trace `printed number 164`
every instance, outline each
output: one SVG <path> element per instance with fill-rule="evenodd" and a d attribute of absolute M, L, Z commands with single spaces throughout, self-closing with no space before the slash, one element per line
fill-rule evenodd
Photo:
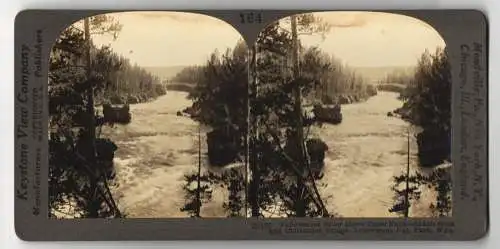
<path fill-rule="evenodd" d="M 260 13 L 255 13 L 251 12 L 249 13 L 240 13 L 240 19 L 241 23 L 245 24 L 262 23 L 262 14 Z"/>

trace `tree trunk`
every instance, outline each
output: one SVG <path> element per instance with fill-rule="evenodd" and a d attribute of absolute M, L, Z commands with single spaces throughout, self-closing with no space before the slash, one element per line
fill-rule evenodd
<path fill-rule="evenodd" d="M 404 217 L 407 218 L 409 217 L 409 210 L 410 206 L 409 199 L 409 187 L 410 167 L 410 132 L 408 129 L 407 140 L 407 151 L 408 149 L 407 156 L 407 160 L 406 179 L 405 198 L 405 210 Z"/>
<path fill-rule="evenodd" d="M 198 130 L 198 165 L 197 184 L 197 193 L 196 199 L 197 203 L 196 212 L 196 217 L 200 217 L 201 209 L 201 181 L 200 183 L 201 177 L 201 128 L 199 125 Z"/>
<path fill-rule="evenodd" d="M 260 217 L 260 211 L 258 197 L 258 191 L 260 182 L 259 165 L 259 153 L 256 149 L 259 135 L 257 130 L 259 126 L 258 117 L 255 115 L 251 115 L 253 118 L 252 136 L 250 140 L 252 144 L 251 157 L 252 160 L 250 161 L 251 171 L 252 177 L 250 185 L 249 201 L 251 208 L 251 217 Z M 255 44 L 252 49 L 252 53 L 251 70 L 248 71 L 252 74 L 252 86 L 251 95 L 254 100 L 258 97 L 258 87 L 257 64 L 257 44 Z"/>
<path fill-rule="evenodd" d="M 305 159 L 305 155 L 303 127 L 303 121 L 302 108 L 301 97 L 302 99 L 300 88 L 297 81 L 300 77 L 299 56 L 298 38 L 297 31 L 297 22 L 296 17 L 294 14 L 291 18 L 292 40 L 292 46 L 293 52 L 292 56 L 293 64 L 293 77 L 295 84 L 293 91 L 295 103 L 294 108 L 297 123 L 295 128 L 297 137 L 296 141 L 298 144 L 300 152 L 299 158 L 299 162 L 301 173 L 304 171 L 306 161 Z M 296 210 L 296 215 L 299 217 L 305 217 L 305 205 L 303 197 L 304 188 L 303 175 L 297 175 L 297 183 Z"/>
<path fill-rule="evenodd" d="M 89 22 L 89 18 L 84 18 L 84 25 L 85 45 L 86 43 L 85 52 L 86 69 L 87 77 L 87 81 L 89 81 L 89 90 L 88 95 L 87 110 L 89 118 L 87 128 L 86 126 L 87 131 L 89 151 L 88 156 L 88 160 L 90 163 L 90 168 L 93 172 L 90 176 L 91 196 L 89 210 L 89 214 L 91 218 L 97 218 L 100 206 L 100 201 L 98 195 L 97 196 L 98 180 L 95 176 L 99 176 L 98 168 L 96 164 L 95 137 L 94 101 L 93 90 L 93 85 L 91 79 L 91 58 L 90 56 L 91 44 Z"/>

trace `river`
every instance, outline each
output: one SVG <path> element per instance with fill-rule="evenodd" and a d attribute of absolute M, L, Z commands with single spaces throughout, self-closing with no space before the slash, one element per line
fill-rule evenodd
<path fill-rule="evenodd" d="M 119 147 L 116 153 L 115 163 L 117 171 L 117 181 L 112 190 L 120 208 L 129 217 L 152 218 L 184 217 L 188 216 L 180 210 L 184 203 L 184 194 L 182 190 L 183 175 L 197 170 L 198 159 L 198 124 L 189 118 L 176 116 L 176 112 L 192 104 L 183 92 L 171 91 L 152 102 L 131 105 L 132 121 L 129 125 L 103 129 L 102 136 L 111 138 Z M 340 125 L 324 125 L 313 130 L 312 135 L 321 137 L 329 146 L 325 162 L 325 175 L 321 182 L 329 185 L 319 188 L 323 198 L 327 200 L 328 209 L 334 211 L 344 217 L 386 217 L 395 216 L 387 211 L 393 203 L 392 177 L 401 174 L 406 167 L 407 157 L 407 131 L 410 125 L 397 117 L 388 117 L 386 113 L 401 106 L 402 102 L 397 99 L 397 94 L 390 92 L 378 92 L 380 93 L 364 102 L 342 106 L 343 120 Z M 225 191 L 214 191 L 215 195 L 212 202 L 203 206 L 202 217 L 225 217 L 221 203 L 226 197 Z M 428 206 L 433 197 L 432 191 L 424 189 L 421 202 L 413 204 L 410 216 L 429 216 Z M 419 170 L 416 161 L 416 142 L 411 138 L 411 170 Z"/>

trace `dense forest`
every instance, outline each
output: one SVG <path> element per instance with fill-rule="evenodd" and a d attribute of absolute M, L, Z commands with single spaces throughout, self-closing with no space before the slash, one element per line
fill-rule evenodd
<path fill-rule="evenodd" d="M 326 187 L 323 178 L 325 151 L 329 149 L 322 137 L 311 131 L 327 123 L 332 126 L 342 122 L 342 105 L 364 101 L 378 94 L 377 90 L 398 91 L 404 106 L 390 113 L 421 129 L 415 133 L 419 149 L 419 165 L 433 169 L 430 174 L 410 174 L 409 170 L 394 178 L 394 191 L 397 198 L 404 196 L 403 207 L 399 201 L 390 211 L 409 217 L 410 200 L 416 200 L 420 197 L 419 186 L 428 185 L 435 188 L 439 194 L 430 208 L 436 211 L 436 215 L 447 216 L 451 211 L 451 182 L 448 169 L 441 167 L 450 157 L 450 118 L 451 82 L 446 50 L 437 50 L 435 54 L 424 53 L 414 73 L 389 75 L 385 82 L 398 85 L 396 90 L 372 85 L 338 59 L 316 47 L 302 45 L 300 36 L 312 34 L 321 35 L 331 30 L 329 24 L 311 13 L 286 18 L 267 26 L 259 35 L 256 43 L 249 47 L 241 40 L 233 48 L 223 52 L 214 51 L 204 65 L 187 67 L 168 82 L 172 90 L 188 91 L 192 104 L 189 108 L 190 117 L 199 123 L 211 127 L 206 138 L 209 165 L 225 169 L 216 173 L 202 169 L 201 141 L 198 141 L 199 162 L 196 170 L 184 176 L 184 204 L 181 210 L 192 217 L 201 217 L 201 207 L 212 200 L 212 192 L 215 187 L 223 187 L 228 193 L 222 206 L 228 217 L 338 217 L 338 212 L 327 208 L 332 196 L 323 196 L 318 189 Z M 114 177 L 114 154 L 119 147 L 109 139 L 99 137 L 102 126 L 133 122 L 133 116 L 123 119 L 120 115 L 107 118 L 105 106 L 101 114 L 96 107 L 109 104 L 122 105 L 121 111 L 128 113 L 129 104 L 149 101 L 167 92 L 159 79 L 107 47 L 97 47 L 92 42 L 91 35 L 118 35 L 122 26 L 109 16 L 103 15 L 86 19 L 82 28 L 77 23 L 64 30 L 52 49 L 49 75 L 50 143 L 49 170 L 50 217 L 76 216 L 81 217 L 122 217 L 126 216 L 118 207 L 110 190 Z M 334 118 L 319 119 L 323 112 Z M 312 105 L 313 119 L 308 111 Z M 201 129 L 197 134 L 201 140 Z"/>
<path fill-rule="evenodd" d="M 379 90 L 386 91 L 390 91 L 394 92 L 403 93 L 407 88 L 410 84 L 414 76 L 414 71 L 412 70 L 396 70 L 394 71 L 389 73 L 377 83 L 377 89 Z"/>
<path fill-rule="evenodd" d="M 171 80 L 173 82 L 177 82 L 190 84 L 194 85 L 198 83 L 202 78 L 204 73 L 204 66 L 188 66 L 184 68 L 174 76 Z M 218 54 L 215 51 L 214 54 Z"/>
<path fill-rule="evenodd" d="M 168 80 L 168 84 L 166 86 L 167 90 L 191 92 L 194 90 L 196 84 L 202 80 L 204 76 L 204 66 L 186 66 L 179 72 L 175 74 L 175 76 Z"/>
<path fill-rule="evenodd" d="M 439 164 L 444 160 L 450 161 L 451 135 L 451 72 L 446 51 L 442 49 L 437 49 L 433 55 L 428 52 L 423 53 L 414 76 L 408 82 L 404 91 L 401 93 L 400 98 L 404 100 L 404 105 L 396 111 L 402 118 L 419 127 L 423 130 L 419 135 L 419 140 L 420 164 L 423 166 L 431 166 Z"/>
<path fill-rule="evenodd" d="M 315 88 L 307 98 L 312 101 L 318 99 L 323 102 L 331 104 L 338 103 L 344 104 L 362 101 L 376 94 L 376 86 L 368 83 L 362 76 L 348 66 L 343 64 L 339 59 L 322 51 L 317 47 L 309 47 L 307 48 L 301 48 L 301 53 L 303 69 L 305 73 L 311 73 L 314 67 L 321 67 L 327 65 L 332 68 L 329 70 L 317 71 L 313 73 L 318 73 L 318 83 Z M 187 66 L 173 77 L 167 87 L 168 89 L 192 92 L 197 84 L 205 79 L 205 73 L 206 65 L 202 66 Z M 286 56 L 281 56 L 280 60 L 283 65 L 291 61 L 290 55 Z M 215 51 L 212 56 L 220 57 L 219 53 Z"/>
<path fill-rule="evenodd" d="M 421 194 L 417 186 L 430 184 L 438 193 L 436 202 L 430 206 L 437 216 L 449 216 L 451 212 L 451 172 L 449 166 L 451 166 L 451 73 L 446 50 L 439 47 L 434 54 L 425 51 L 418 62 L 417 68 L 412 76 L 398 77 L 399 83 L 406 85 L 399 97 L 404 100 L 404 105 L 393 112 L 420 129 L 415 135 L 417 140 L 419 165 L 423 167 L 434 168 L 430 175 L 417 174 L 410 176 L 408 173 L 395 177 L 395 187 L 405 182 L 407 187 L 403 189 L 395 189 L 397 196 L 418 200 Z M 401 211 L 400 207 L 394 207 L 392 211 Z M 408 216 L 408 212 L 403 215 Z"/>
<path fill-rule="evenodd" d="M 395 71 L 388 73 L 383 79 L 378 82 L 383 83 L 394 83 L 404 85 L 409 85 L 412 78 L 415 72 L 407 70 L 395 70 Z"/>
<path fill-rule="evenodd" d="M 97 114 L 95 106 L 105 104 L 113 104 L 134 103 L 148 101 L 166 92 L 157 79 L 136 65 L 132 65 L 126 58 L 117 54 L 107 47 L 98 48 L 92 42 L 91 35 L 111 35 L 116 38 L 121 29 L 121 25 L 111 17 L 106 15 L 99 15 L 74 24 L 63 30 L 53 46 L 50 57 L 49 80 L 49 170 L 49 216 L 114 217 L 121 215 L 111 195 L 108 183 L 114 177 L 113 158 L 117 147 L 111 140 L 99 137 L 99 127 L 116 123 L 128 123 L 131 119 L 110 118 L 104 113 Z M 129 106 L 125 106 L 123 110 L 127 111 Z"/>
<path fill-rule="evenodd" d="M 241 209 L 248 206 L 247 215 L 258 217 L 285 216 L 311 217 L 335 215 L 335 210 L 327 210 L 325 204 L 330 196 L 321 196 L 318 191 L 321 175 L 313 172 L 323 167 L 324 151 L 325 144 L 320 137 L 311 137 L 309 131 L 316 123 L 308 123 L 301 106 L 312 100 L 322 104 L 349 103 L 363 100 L 378 93 L 374 86 L 364 83 L 362 78 L 316 47 L 302 47 L 293 31 L 284 31 L 280 23 L 274 23 L 266 28 L 260 35 L 250 54 L 251 58 L 246 58 L 242 44 L 222 55 L 214 53 L 207 65 L 190 69 L 180 73 L 177 78 L 196 84 L 190 96 L 194 101 L 193 108 L 199 107 L 197 114 L 198 120 L 214 128 L 213 136 L 217 138 L 225 157 L 218 160 L 219 166 L 240 161 L 248 164 L 248 189 L 245 188 L 245 176 L 234 169 L 228 178 L 209 175 L 199 176 L 195 174 L 185 177 L 193 181 L 201 177 L 206 183 L 199 189 L 210 189 L 210 185 L 223 181 L 231 194 L 226 207 L 231 207 L 229 216 L 239 216 L 245 213 Z M 436 189 L 439 194 L 436 200 L 430 207 L 438 215 L 449 215 L 451 210 L 451 182 L 448 171 L 438 167 L 449 160 L 450 84 L 449 71 L 445 51 L 438 50 L 436 55 L 423 54 L 415 74 L 390 74 L 386 80 L 398 84 L 401 99 L 405 101 L 399 113 L 403 110 L 406 114 L 400 116 L 415 126 L 421 126 L 423 131 L 417 134 L 420 164 L 427 167 L 437 167 L 433 173 L 424 176 L 418 173 L 414 175 L 404 174 L 394 178 L 396 197 L 406 195 L 408 204 L 401 209 L 397 204 L 389 211 L 408 216 L 411 201 L 420 198 L 420 185 L 427 185 Z M 325 30 L 320 20 L 311 15 L 297 16 L 297 30 L 306 30 L 320 33 Z M 195 216 L 200 216 L 200 205 L 210 199 L 196 200 L 197 189 L 190 189 L 190 205 L 183 208 Z M 251 82 L 246 81 L 246 63 L 250 63 Z M 293 64 L 294 48 L 297 52 L 297 65 Z M 240 113 L 249 113 L 249 124 Z M 436 138 L 443 147 L 429 146 L 436 143 Z M 402 189 L 397 187 L 408 181 L 407 187 Z M 250 110 L 245 109 L 249 102 Z M 247 150 L 249 158 L 244 157 Z"/>
<path fill-rule="evenodd" d="M 209 188 L 210 184 L 224 182 L 230 194 L 227 204 L 229 216 L 241 216 L 247 214 L 255 217 L 286 216 L 331 216 L 334 212 L 326 209 L 326 198 L 319 195 L 318 186 L 321 174 L 314 173 L 323 167 L 325 144 L 320 138 L 311 138 L 307 131 L 319 122 L 309 122 L 302 107 L 310 102 L 318 102 L 323 105 L 351 103 L 364 100 L 377 93 L 375 87 L 366 83 L 356 73 L 316 47 L 303 47 L 294 35 L 295 31 L 283 29 L 283 23 L 276 22 L 268 26 L 259 36 L 256 44 L 251 48 L 251 53 L 247 53 L 247 48 L 241 41 L 234 49 L 222 54 L 214 52 L 205 66 L 188 68 L 176 76 L 175 80 L 196 84 L 190 95 L 194 102 L 195 117 L 202 123 L 215 129 L 209 136 L 209 156 L 216 157 L 211 163 L 222 166 L 237 162 L 246 163 L 248 176 L 237 170 L 230 170 L 228 174 L 221 177 L 210 174 L 199 177 L 195 173 L 186 177 L 189 186 L 195 187 L 187 191 L 189 202 L 182 210 L 188 212 L 193 216 L 199 216 L 200 205 L 210 199 L 210 194 L 202 194 L 209 199 L 200 200 L 196 193 Z M 314 32 L 318 34 L 329 31 L 326 24 L 312 15 L 302 15 L 297 17 L 297 30 Z M 204 184 L 191 185 L 197 178 L 204 179 Z M 210 148 L 211 143 L 216 143 L 220 146 L 211 153 Z M 246 117 L 242 113 L 249 113 L 249 123 Z M 250 82 L 248 79 L 249 67 L 251 78 Z M 198 185 L 201 191 L 195 190 Z"/>

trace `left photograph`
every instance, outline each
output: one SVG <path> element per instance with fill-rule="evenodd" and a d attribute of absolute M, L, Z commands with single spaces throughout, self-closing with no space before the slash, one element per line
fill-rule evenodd
<path fill-rule="evenodd" d="M 48 217 L 60 219 L 89 218 L 170 218 L 246 216 L 247 168 L 248 48 L 241 35 L 229 24 L 219 19 L 202 14 L 173 12 L 121 12 L 87 17 L 65 28 L 52 47 L 49 65 L 49 198 Z"/>

